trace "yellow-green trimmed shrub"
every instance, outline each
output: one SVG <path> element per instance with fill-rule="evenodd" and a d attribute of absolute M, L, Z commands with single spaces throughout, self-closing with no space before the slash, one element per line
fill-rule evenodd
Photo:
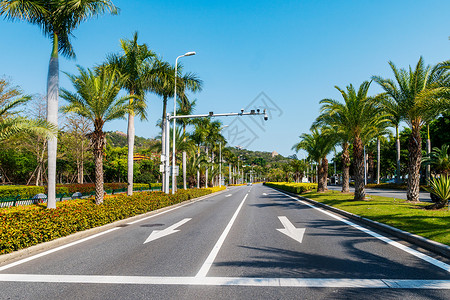
<path fill-rule="evenodd" d="M 17 207 L 9 209 L 0 209 L 0 254 L 4 254 L 71 234 L 80 231 L 107 224 L 117 220 L 123 219 L 198 197 L 203 196 L 223 188 L 194 189 L 180 190 L 174 195 L 160 192 L 146 192 L 136 193 L 131 196 L 124 194 L 107 197 L 102 205 L 95 205 L 93 198 L 59 202 L 56 209 L 45 209 L 45 205 L 37 206 Z"/>
<path fill-rule="evenodd" d="M 42 186 L 27 186 L 14 185 L 10 186 L 0 186 L 0 198 L 14 198 L 20 194 L 20 198 L 25 199 L 32 198 L 34 195 L 45 192 L 45 188 Z"/>
<path fill-rule="evenodd" d="M 317 184 L 315 183 L 298 183 L 278 182 L 266 182 L 265 185 L 281 189 L 290 192 L 298 194 L 315 189 L 317 189 Z"/>

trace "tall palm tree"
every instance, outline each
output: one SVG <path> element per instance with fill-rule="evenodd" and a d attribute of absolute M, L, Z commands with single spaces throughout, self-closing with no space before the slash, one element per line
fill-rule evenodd
<path fill-rule="evenodd" d="M 124 84 L 124 87 L 130 95 L 138 95 L 140 100 L 144 102 L 142 104 L 145 108 L 145 93 L 152 90 L 158 77 L 160 69 L 160 64 L 155 53 L 149 49 L 146 44 L 138 44 L 138 35 L 136 31 L 131 40 L 127 40 L 121 39 L 120 42 L 123 54 L 113 54 L 108 56 L 106 66 L 117 68 L 121 74 L 126 75 L 127 79 Z M 127 142 L 128 144 L 128 161 L 127 177 L 128 181 L 127 194 L 132 196 L 133 190 L 133 166 L 134 148 L 135 132 L 134 119 L 135 113 L 131 112 L 128 116 Z M 145 118 L 144 114 L 141 118 Z M 131 103 L 134 100 L 130 99 Z"/>
<path fill-rule="evenodd" d="M 421 108 L 421 95 L 442 85 L 446 71 L 439 65 L 432 67 L 424 64 L 423 58 L 421 56 L 414 69 L 410 67 L 407 69 L 398 69 L 393 62 L 388 62 L 394 75 L 395 80 L 387 79 L 374 75 L 373 80 L 377 82 L 384 90 L 386 94 L 398 103 L 404 121 L 408 124 L 411 129 L 411 133 L 408 143 L 408 166 L 407 199 L 411 201 L 419 201 L 420 170 L 422 154 L 421 150 L 422 146 L 422 141 L 420 133 L 421 128 L 428 118 L 428 113 Z"/>
<path fill-rule="evenodd" d="M 113 4 L 111 0 L 86 0 L 82 1 L 66 0 L 54 0 L 50 1 L 40 0 L 0 0 L 0 16 L 4 16 L 11 20 L 23 20 L 39 26 L 45 36 L 52 39 L 52 50 L 49 64 L 47 84 L 47 121 L 57 126 L 58 122 L 59 67 L 58 57 L 59 53 L 68 58 L 74 58 L 75 54 L 70 39 L 75 29 L 83 22 L 106 12 L 113 14 L 118 14 L 118 8 Z M 56 136 L 48 140 L 48 208 L 56 208 L 56 162 L 57 140 Z"/>
<path fill-rule="evenodd" d="M 326 156 L 333 150 L 336 143 L 336 140 L 330 136 L 326 135 L 322 133 L 314 126 L 311 130 L 311 134 L 305 134 L 305 133 L 300 136 L 301 140 L 299 143 L 295 144 L 292 148 L 298 151 L 301 149 L 307 151 L 311 159 L 312 159 L 318 163 L 318 192 L 324 192 L 327 188 L 328 162 Z"/>
<path fill-rule="evenodd" d="M 371 82 L 365 81 L 360 86 L 357 92 L 351 83 L 345 91 L 336 86 L 335 87 L 341 94 L 344 100 L 344 103 L 331 99 L 323 99 L 321 102 L 322 106 L 319 121 L 333 127 L 337 127 L 342 133 L 344 137 L 351 138 L 353 148 L 355 163 L 355 200 L 361 200 L 365 199 L 364 181 L 364 167 L 363 146 L 370 140 L 381 133 L 381 129 L 386 127 L 387 117 L 383 112 L 379 103 L 380 96 L 372 97 L 367 96 Z"/>
<path fill-rule="evenodd" d="M 351 162 L 350 160 L 349 145 L 352 139 L 352 133 L 349 127 L 347 127 L 346 118 L 340 113 L 330 114 L 326 111 L 335 109 L 338 110 L 342 107 L 333 105 L 338 102 L 328 99 L 324 99 L 320 102 L 322 105 L 321 110 L 322 112 L 316 120 L 313 125 L 313 127 L 318 127 L 323 126 L 322 129 L 325 134 L 329 136 L 333 136 L 337 142 L 341 144 L 343 152 L 342 153 L 342 160 L 343 180 L 341 193 L 349 193 L 349 180 L 350 178 L 349 173 Z"/>
<path fill-rule="evenodd" d="M 145 108 L 142 101 L 138 101 L 128 102 L 132 98 L 136 99 L 138 95 L 129 95 L 122 97 L 117 96 L 127 78 L 114 69 L 102 69 L 96 74 L 91 70 L 78 67 L 79 72 L 79 76 L 71 75 L 68 76 L 74 87 L 76 94 L 64 89 L 61 90 L 61 97 L 70 103 L 60 109 L 64 112 L 72 112 L 88 119 L 92 121 L 94 125 L 94 130 L 90 135 L 91 142 L 93 150 L 95 166 L 95 200 L 96 204 L 102 204 L 104 192 L 103 185 L 103 154 L 105 143 L 105 134 L 103 130 L 104 123 L 117 119 L 123 119 L 127 113 L 134 112 L 143 115 Z"/>
<path fill-rule="evenodd" d="M 177 105 L 179 108 L 177 111 L 177 115 L 190 115 L 194 112 L 196 104 L 196 100 L 190 101 L 186 95 L 184 95 L 184 97 L 177 99 Z M 187 155 L 186 151 L 183 151 L 183 156 L 182 160 L 183 170 L 182 169 L 183 175 L 183 188 L 186 189 L 187 187 L 187 183 L 186 179 L 187 173 L 187 165 L 186 167 L 187 159 Z M 183 128 L 184 141 L 186 141 L 186 127 L 190 124 L 192 124 L 192 120 L 187 118 L 183 118 L 178 120 L 181 124 Z"/>
<path fill-rule="evenodd" d="M 167 100 L 174 97 L 175 77 L 175 67 L 166 62 L 160 61 L 159 74 L 156 82 L 151 91 L 163 98 L 163 107 L 161 127 L 162 129 L 162 141 L 165 141 L 165 123 L 167 111 Z M 186 91 L 190 91 L 194 92 L 201 91 L 202 87 L 202 82 L 195 73 L 189 73 L 183 74 L 183 67 L 181 63 L 178 63 L 177 68 L 177 95 L 178 99 L 184 99 Z M 164 143 L 162 143 L 162 156 L 169 152 L 167 148 L 167 152 Z"/>

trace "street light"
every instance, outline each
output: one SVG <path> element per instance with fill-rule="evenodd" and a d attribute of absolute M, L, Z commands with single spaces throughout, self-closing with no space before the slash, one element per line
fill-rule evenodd
<path fill-rule="evenodd" d="M 175 194 L 176 184 L 175 168 L 176 156 L 175 135 L 176 129 L 176 120 L 174 117 L 173 124 L 173 146 L 172 167 L 172 194 Z M 174 83 L 175 81 L 174 90 L 174 110 L 173 114 L 175 118 L 176 115 L 176 100 L 177 96 L 176 92 L 177 84 L 177 63 L 178 59 L 182 57 L 195 55 L 197 53 L 192 51 L 193 52 L 188 52 L 183 55 L 181 55 L 176 58 L 175 65 L 175 78 Z"/>

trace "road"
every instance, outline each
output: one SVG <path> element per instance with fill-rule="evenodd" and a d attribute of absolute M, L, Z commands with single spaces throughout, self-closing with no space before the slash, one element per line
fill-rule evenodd
<path fill-rule="evenodd" d="M 116 227 L 84 239 L 0 266 L 0 299 L 380 299 L 450 299 L 450 260 L 432 254 L 391 237 L 386 236 L 341 217 L 298 200 L 265 186 L 256 185 L 230 188 L 225 192 Z"/>
<path fill-rule="evenodd" d="M 371 195 L 394 198 L 403 199 L 407 200 L 406 191 L 404 190 L 386 189 L 366 188 L 365 187 L 366 194 Z M 420 191 L 419 196 L 420 201 L 427 202 L 432 202 L 429 192 Z M 336 190 L 340 191 L 342 190 L 342 186 L 332 185 L 328 185 L 328 189 L 331 190 Z M 354 187 L 350 187 L 350 192 L 354 192 Z"/>

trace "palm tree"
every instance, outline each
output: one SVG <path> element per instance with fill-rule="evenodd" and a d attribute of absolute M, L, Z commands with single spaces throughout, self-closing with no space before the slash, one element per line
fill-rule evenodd
<path fill-rule="evenodd" d="M 304 134 L 300 135 L 301 141 L 295 145 L 291 148 L 297 151 L 303 149 L 308 152 L 310 158 L 318 163 L 318 192 L 322 192 L 326 191 L 327 187 L 328 163 L 326 156 L 333 150 L 336 143 L 335 139 L 333 137 L 324 134 L 319 131 L 318 128 L 313 127 L 311 130 L 311 134 Z"/>
<path fill-rule="evenodd" d="M 57 126 L 58 120 L 59 68 L 58 54 L 60 53 L 64 56 L 70 58 L 74 58 L 75 54 L 70 39 L 75 29 L 83 22 L 106 12 L 113 14 L 118 14 L 118 8 L 109 0 L 86 0 L 82 1 L 64 0 L 54 0 L 50 1 L 38 0 L 0 0 L 0 16 L 4 16 L 11 20 L 23 20 L 40 27 L 44 35 L 52 39 L 52 50 L 49 64 L 47 84 L 47 121 Z M 48 140 L 48 208 L 56 208 L 56 162 L 57 140 L 56 136 Z"/>
<path fill-rule="evenodd" d="M 146 44 L 139 45 L 137 41 L 138 35 L 136 31 L 131 40 L 120 40 L 123 55 L 113 54 L 108 56 L 106 66 L 117 68 L 121 74 L 126 75 L 127 79 L 124 84 L 124 87 L 130 95 L 138 95 L 140 100 L 144 102 L 142 104 L 145 108 L 145 93 L 152 90 L 158 77 L 160 69 L 160 64 L 155 53 L 149 49 Z M 134 146 L 135 132 L 134 119 L 135 113 L 131 112 L 128 116 L 128 128 L 127 132 L 128 154 L 128 168 L 127 173 L 128 182 L 127 195 L 132 195 L 133 191 L 133 168 Z M 145 118 L 144 114 L 141 118 Z M 131 103 L 134 100 L 130 99 Z"/>
<path fill-rule="evenodd" d="M 393 62 L 388 62 L 394 74 L 395 82 L 390 79 L 385 79 L 379 76 L 374 76 L 373 80 L 377 82 L 384 90 L 386 94 L 399 104 L 403 120 L 408 124 L 411 129 L 411 133 L 408 143 L 408 166 L 407 199 L 411 201 L 419 201 L 420 170 L 422 154 L 421 149 L 422 145 L 422 141 L 420 133 L 421 128 L 428 118 L 428 113 L 421 108 L 421 95 L 442 85 L 446 71 L 439 65 L 432 67 L 425 65 L 421 56 L 414 69 L 398 69 Z"/>
<path fill-rule="evenodd" d="M 30 119 L 17 115 L 15 109 L 31 100 L 31 97 L 26 95 L 22 96 L 18 88 L 10 87 L 10 83 L 5 79 L 0 79 L 0 143 L 13 136 L 20 133 L 31 133 L 41 135 L 47 138 L 56 136 L 57 132 L 57 127 L 43 120 L 39 119 Z"/>
<path fill-rule="evenodd" d="M 71 112 L 91 120 L 94 125 L 94 130 L 90 135 L 91 142 L 93 150 L 95 166 L 95 203 L 100 205 L 103 201 L 104 192 L 103 185 L 103 154 L 105 143 L 105 134 L 103 130 L 104 123 L 117 119 L 123 119 L 127 113 L 134 112 L 143 115 L 145 108 L 142 101 L 135 101 L 128 103 L 131 98 L 137 99 L 137 95 L 130 95 L 122 97 L 117 97 L 120 91 L 127 78 L 123 76 L 117 71 L 113 69 L 101 69 L 96 74 L 91 70 L 78 67 L 79 72 L 78 76 L 67 74 L 77 93 L 68 92 L 68 90 L 62 89 L 61 97 L 70 103 L 66 106 L 62 107 L 61 110 L 66 113 Z"/>
<path fill-rule="evenodd" d="M 177 112 L 177 115 L 190 115 L 194 112 L 196 104 L 196 100 L 191 101 L 190 103 L 189 99 L 185 96 L 182 98 L 177 99 L 177 105 L 179 108 Z M 183 170 L 182 169 L 183 175 L 183 188 L 185 189 L 187 188 L 186 179 L 186 173 L 187 171 L 186 166 L 187 160 L 186 155 L 187 155 L 186 151 L 183 151 L 183 156 L 182 160 Z M 187 125 L 192 124 L 192 120 L 191 120 L 187 118 L 181 118 L 183 119 L 178 119 L 178 122 L 182 124 L 183 129 L 184 141 L 186 141 L 186 129 Z"/>
<path fill-rule="evenodd" d="M 437 148 L 439 147 L 434 147 L 432 152 L 423 158 L 422 161 L 425 165 L 433 165 L 436 173 L 441 174 L 450 175 L 450 158 L 448 153 L 449 145 L 443 145 L 441 149 Z"/>
<path fill-rule="evenodd" d="M 175 66 L 171 66 L 169 63 L 160 61 L 159 72 L 157 80 L 152 89 L 153 92 L 163 98 L 163 108 L 161 125 L 162 131 L 162 141 L 165 141 L 165 124 L 167 109 L 167 100 L 174 97 L 175 77 Z M 177 68 L 177 95 L 178 99 L 184 99 L 186 91 L 190 91 L 194 92 L 201 91 L 202 87 L 202 81 L 193 73 L 189 73 L 183 74 L 183 67 L 181 63 L 178 63 Z M 166 155 L 165 145 L 162 142 L 162 155 Z M 167 153 L 169 153 L 168 148 Z"/>
<path fill-rule="evenodd" d="M 341 109 L 340 104 L 334 100 L 324 99 L 320 102 L 322 105 L 321 109 L 322 113 L 316 120 L 313 125 L 315 127 L 325 126 L 323 128 L 324 133 L 329 136 L 333 136 L 342 147 L 342 166 L 343 174 L 342 193 L 349 193 L 349 178 L 350 180 L 349 172 L 351 163 L 350 161 L 349 144 L 352 139 L 352 133 L 347 125 L 345 116 L 340 113 L 331 114 L 326 111 L 331 110 L 335 110 L 337 111 Z"/>
<path fill-rule="evenodd" d="M 381 133 L 381 129 L 386 128 L 387 118 L 383 113 L 379 104 L 380 96 L 372 97 L 367 96 L 368 90 L 371 82 L 365 81 L 360 86 L 357 92 L 351 83 L 345 91 L 336 86 L 335 87 L 341 94 L 344 100 L 344 103 L 331 99 L 323 99 L 321 102 L 322 106 L 321 110 L 322 112 L 318 119 L 319 123 L 323 123 L 337 128 L 339 134 L 341 134 L 341 140 L 344 141 L 344 152 L 349 149 L 345 144 L 346 139 L 351 138 L 353 148 L 355 163 L 355 200 L 361 200 L 365 199 L 364 181 L 364 168 L 363 145 L 373 138 Z M 344 163 L 350 163 L 344 160 Z"/>

